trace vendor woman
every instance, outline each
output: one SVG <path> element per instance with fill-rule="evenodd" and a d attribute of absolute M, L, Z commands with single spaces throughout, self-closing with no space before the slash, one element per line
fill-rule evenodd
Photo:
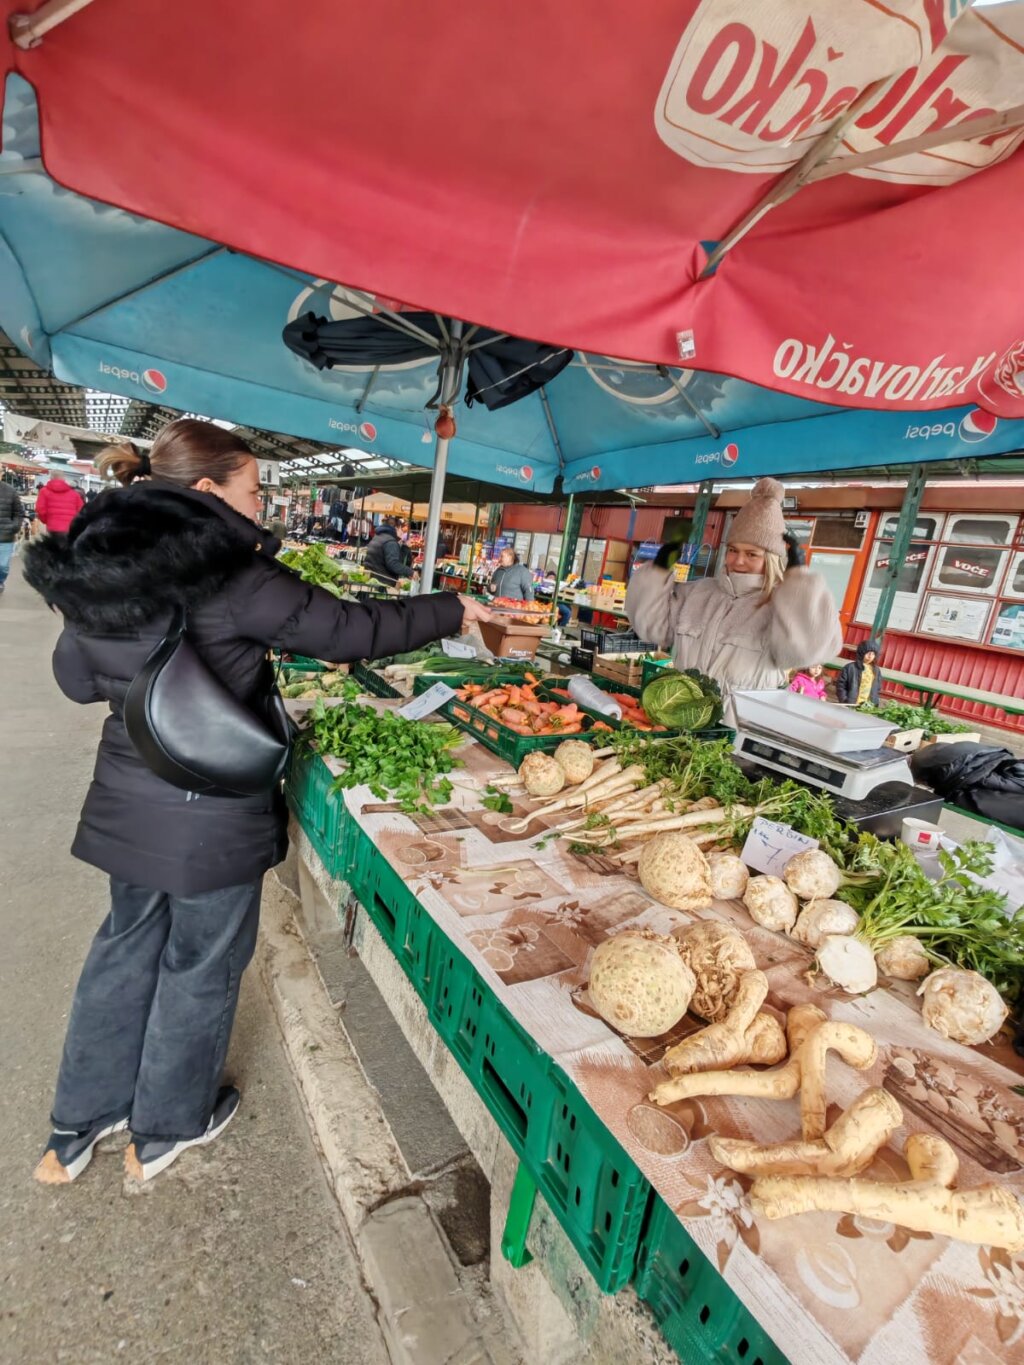
<path fill-rule="evenodd" d="M 759 479 L 749 500 L 733 520 L 728 539 L 723 574 L 687 584 L 676 583 L 662 553 L 654 563 L 639 568 L 629 584 L 625 607 L 631 624 L 641 638 L 670 650 L 677 668 L 695 668 L 715 679 L 722 689 L 727 724 L 735 721 L 729 694 L 736 689 L 768 689 L 785 687 L 787 670 L 803 665 L 808 658 L 824 658 L 838 652 L 843 638 L 835 604 L 823 577 L 803 566 L 803 556 L 794 536 L 786 531 L 781 504 L 784 489 L 776 480 Z"/>

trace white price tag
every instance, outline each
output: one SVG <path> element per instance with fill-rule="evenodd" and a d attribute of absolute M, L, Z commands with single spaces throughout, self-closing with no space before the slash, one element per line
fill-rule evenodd
<path fill-rule="evenodd" d="M 801 834 L 788 825 L 758 817 L 754 821 L 743 848 L 741 856 L 743 862 L 763 874 L 781 876 L 788 862 L 799 853 L 819 847 L 819 841 Z"/>
<path fill-rule="evenodd" d="M 471 659 L 476 659 L 476 651 L 472 643 L 449 639 L 443 639 L 440 644 L 444 654 L 452 658 Z"/>
<path fill-rule="evenodd" d="M 399 709 L 396 713 L 408 719 L 415 720 L 424 719 L 442 706 L 457 694 L 448 684 L 438 682 Z"/>

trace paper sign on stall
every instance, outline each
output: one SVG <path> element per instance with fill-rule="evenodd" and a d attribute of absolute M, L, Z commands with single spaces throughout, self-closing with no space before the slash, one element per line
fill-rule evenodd
<path fill-rule="evenodd" d="M 476 650 L 473 644 L 466 642 L 447 639 L 443 639 L 440 644 L 444 655 L 455 658 L 476 659 Z"/>
<path fill-rule="evenodd" d="M 439 682 L 434 685 L 399 709 L 397 714 L 411 720 L 419 720 L 427 717 L 456 695 L 456 691 L 444 683 Z"/>
<path fill-rule="evenodd" d="M 763 874 L 781 876 L 788 862 L 799 853 L 819 847 L 819 841 L 801 834 L 788 825 L 756 817 L 744 845 L 741 856 L 743 862 Z"/>

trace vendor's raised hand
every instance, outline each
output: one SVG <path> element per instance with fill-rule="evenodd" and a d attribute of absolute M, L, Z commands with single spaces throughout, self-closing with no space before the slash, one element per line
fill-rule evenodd
<path fill-rule="evenodd" d="M 473 598 L 459 593 L 459 599 L 464 611 L 462 625 L 463 629 L 475 622 L 489 622 L 492 618 L 492 613 L 487 607 Z"/>

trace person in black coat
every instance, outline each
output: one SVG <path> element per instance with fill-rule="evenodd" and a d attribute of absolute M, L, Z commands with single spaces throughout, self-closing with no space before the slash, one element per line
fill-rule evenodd
<path fill-rule="evenodd" d="M 130 1174 L 144 1180 L 164 1169 L 184 1148 L 216 1137 L 238 1108 L 238 1090 L 220 1085 L 242 974 L 254 950 L 262 877 L 287 851 L 287 814 L 280 790 L 239 798 L 198 795 L 167 784 L 145 765 L 127 735 L 121 709 L 128 686 L 183 606 L 190 641 L 219 680 L 243 703 L 256 700 L 270 646 L 342 663 L 420 648 L 488 615 L 475 603 L 452 594 L 425 595 L 400 604 L 352 605 L 306 583 L 274 559 L 280 544 L 256 525 L 261 503 L 257 461 L 239 436 L 207 422 L 182 418 L 163 429 L 147 457 L 126 446 L 112 448 L 98 463 L 127 487 L 106 491 L 76 517 L 67 535 L 38 541 L 25 552 L 25 577 L 65 619 L 53 660 L 58 685 L 76 703 L 104 702 L 109 709 L 72 853 L 110 876 L 111 908 L 90 949 L 73 1002 L 52 1114 L 54 1131 L 35 1175 L 45 1183 L 72 1181 L 85 1167 L 100 1136 L 128 1127 L 133 1137 L 125 1160 Z"/>
<path fill-rule="evenodd" d="M 0 480 L 0 594 L 4 590 L 14 552 L 14 547 L 26 514 L 22 503 L 15 488 L 5 480 Z"/>
<path fill-rule="evenodd" d="M 382 583 L 393 585 L 401 578 L 409 577 L 412 564 L 412 555 L 399 540 L 396 524 L 392 518 L 383 521 L 369 545 L 364 561 L 364 567 Z"/>
<path fill-rule="evenodd" d="M 857 645 L 855 660 L 845 665 L 838 675 L 836 681 L 836 696 L 838 702 L 853 705 L 879 705 L 882 676 L 878 663 L 881 647 L 877 641 L 868 639 Z"/>

